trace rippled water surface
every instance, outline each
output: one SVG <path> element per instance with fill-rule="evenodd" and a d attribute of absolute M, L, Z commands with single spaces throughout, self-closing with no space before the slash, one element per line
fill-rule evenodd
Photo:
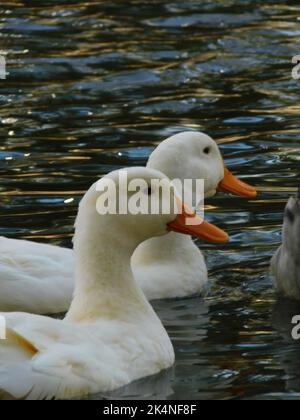
<path fill-rule="evenodd" d="M 300 7 L 297 2 L 242 0 L 171 1 L 167 0 L 97 1 L 16 1 L 1 1 L 0 12 L 0 49 L 7 54 L 9 77 L 0 81 L 0 201 L 0 234 L 8 236 L 70 246 L 77 204 L 83 193 L 95 179 L 109 171 L 123 166 L 144 165 L 149 154 L 160 141 L 172 134 L 187 129 L 204 130 L 217 140 L 228 164 L 234 171 L 259 189 L 259 197 L 251 201 L 220 195 L 208 201 L 208 218 L 231 233 L 231 242 L 224 246 L 201 244 L 208 260 L 213 289 L 207 299 L 196 298 L 167 302 L 157 302 L 155 306 L 175 344 L 177 361 L 173 370 L 129 386 L 109 396 L 113 398 L 222 398 L 300 398 L 300 347 L 289 339 L 290 315 L 298 312 L 288 302 L 276 301 L 269 272 L 269 261 L 279 243 L 283 209 L 287 198 L 299 185 L 299 104 L 300 82 L 291 78 L 291 57 L 300 53 Z"/>

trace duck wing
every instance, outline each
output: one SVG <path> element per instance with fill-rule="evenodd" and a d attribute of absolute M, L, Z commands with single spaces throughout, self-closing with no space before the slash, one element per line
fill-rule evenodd
<path fill-rule="evenodd" d="M 74 287 L 73 274 L 73 251 L 65 248 L 20 240 L 16 240 L 0 237 L 0 285 L 1 289 L 0 300 L 0 311 L 23 311 L 31 313 L 45 314 L 65 312 L 68 308 L 70 304 Z"/>

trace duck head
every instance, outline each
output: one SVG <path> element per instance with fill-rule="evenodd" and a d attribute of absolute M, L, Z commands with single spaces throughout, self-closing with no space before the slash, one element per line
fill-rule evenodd
<path fill-rule="evenodd" d="M 137 244 L 153 237 L 161 236 L 171 231 L 194 236 L 212 242 L 226 242 L 229 238 L 225 232 L 201 218 L 184 204 L 169 179 L 162 173 L 154 169 L 141 167 L 115 171 L 102 178 L 93 189 L 94 193 L 87 194 L 83 201 L 82 206 L 97 208 L 98 215 L 102 215 L 101 220 L 107 226 L 112 226 L 112 235 L 119 235 L 120 240 L 132 238 Z M 110 201 L 110 210 L 108 210 L 108 201 Z M 89 219 L 87 212 L 84 216 Z M 109 191 L 108 185 L 112 185 Z"/>
<path fill-rule="evenodd" d="M 231 193 L 238 196 L 251 198 L 257 195 L 255 188 L 243 182 L 233 175 L 231 171 L 226 167 L 223 158 L 216 142 L 206 134 L 199 132 L 186 131 L 175 135 L 162 142 L 154 151 L 149 158 L 147 166 L 160 171 L 167 175 L 170 180 L 179 179 L 182 181 L 189 179 L 202 179 L 205 181 L 204 188 L 205 199 L 215 195 L 217 191 Z"/>
<path fill-rule="evenodd" d="M 297 197 L 291 197 L 288 202 L 286 206 L 284 216 L 283 231 L 283 235 L 282 239 L 284 247 L 292 257 L 298 261 L 300 261 L 300 196 L 299 192 Z"/>

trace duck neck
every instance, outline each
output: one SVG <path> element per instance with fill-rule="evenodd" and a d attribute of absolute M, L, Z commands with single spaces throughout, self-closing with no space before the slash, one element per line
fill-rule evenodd
<path fill-rule="evenodd" d="M 299 251 L 295 248 L 293 248 L 293 244 L 290 244 L 287 239 L 284 239 L 281 248 L 281 255 L 283 255 L 290 266 L 291 267 L 296 266 L 294 267 L 298 267 L 300 266 L 299 255 Z"/>
<path fill-rule="evenodd" d="M 78 220 L 74 241 L 75 263 L 75 290 L 73 300 L 65 320 L 76 322 L 100 318 L 119 319 L 134 317 L 146 314 L 153 310 L 137 285 L 132 273 L 130 259 L 138 243 L 132 239 L 129 232 L 117 232 L 110 228 L 109 218 L 104 217 L 93 224 L 93 217 L 86 216 L 83 221 Z"/>
<path fill-rule="evenodd" d="M 140 265 L 155 263 L 165 261 L 169 264 L 173 260 L 177 260 L 179 255 L 182 261 L 185 257 L 185 255 L 189 255 L 190 248 L 196 248 L 191 237 L 187 235 L 183 235 L 175 232 L 171 232 L 163 237 L 152 238 L 144 242 L 138 247 L 133 256 L 132 263 Z"/>

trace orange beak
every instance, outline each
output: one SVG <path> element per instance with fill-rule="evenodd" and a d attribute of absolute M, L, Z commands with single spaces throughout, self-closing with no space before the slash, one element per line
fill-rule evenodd
<path fill-rule="evenodd" d="M 220 243 L 227 242 L 229 238 L 228 234 L 222 230 L 199 217 L 196 213 L 191 211 L 185 204 L 181 203 L 179 204 L 182 205 L 182 213 L 178 215 L 176 219 L 172 222 L 168 224 L 168 230 L 184 234 L 195 236 L 210 242 L 216 243 Z M 191 224 L 187 224 L 187 219 L 190 219 Z"/>
<path fill-rule="evenodd" d="M 255 188 L 243 182 L 233 175 L 229 169 L 225 166 L 225 173 L 224 178 L 220 183 L 218 186 L 217 191 L 231 193 L 235 195 L 250 198 L 256 197 L 257 196 L 257 192 Z"/>

